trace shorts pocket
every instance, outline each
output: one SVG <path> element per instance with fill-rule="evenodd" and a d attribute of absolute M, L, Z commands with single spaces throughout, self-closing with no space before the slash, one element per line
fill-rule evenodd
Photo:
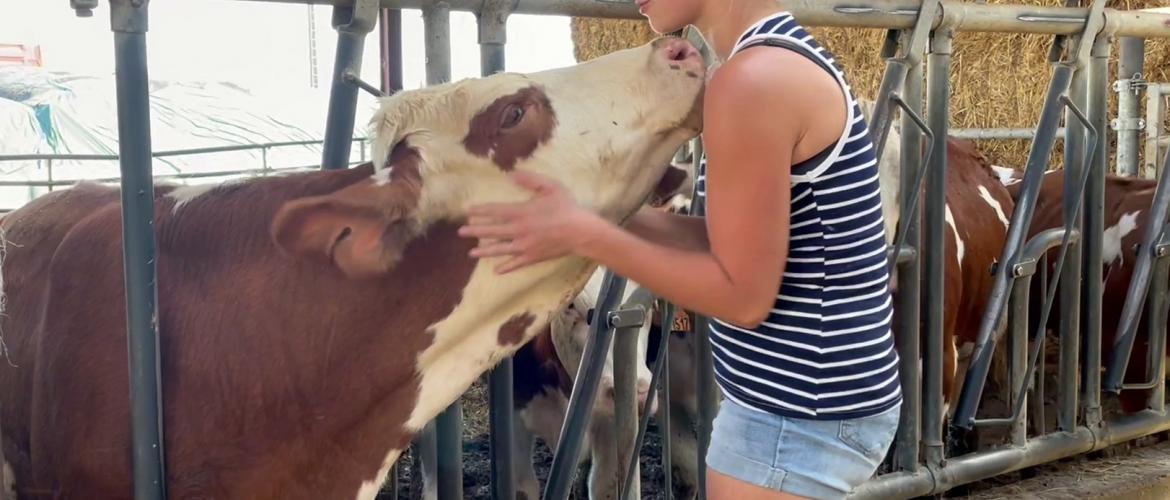
<path fill-rule="evenodd" d="M 900 403 L 882 413 L 871 416 L 845 420 L 840 421 L 839 437 L 841 441 L 876 465 L 884 458 L 896 434 L 900 417 Z"/>

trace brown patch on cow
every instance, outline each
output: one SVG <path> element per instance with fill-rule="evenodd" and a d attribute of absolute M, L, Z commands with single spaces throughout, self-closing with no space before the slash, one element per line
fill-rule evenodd
<path fill-rule="evenodd" d="M 330 263 L 352 278 L 369 278 L 385 273 L 400 260 L 404 249 L 417 233 L 413 218 L 421 196 L 422 180 L 419 166 L 420 158 L 416 151 L 400 143 L 393 151 L 389 165 L 389 183 L 370 178 L 326 195 L 307 197 L 288 202 L 276 214 L 271 229 L 272 237 L 280 249 L 294 256 Z"/>
<path fill-rule="evenodd" d="M 490 159 L 503 170 L 511 171 L 517 162 L 532 155 L 538 147 L 549 140 L 556 125 L 556 117 L 547 96 L 539 87 L 532 86 L 520 90 L 513 94 L 498 98 L 475 116 L 471 121 L 468 134 L 462 143 L 470 153 Z"/>
<path fill-rule="evenodd" d="M 572 379 L 558 355 L 551 334 L 551 326 L 546 326 L 529 342 L 520 348 L 513 356 L 513 368 L 515 373 L 524 375 L 513 377 L 513 406 L 517 409 L 524 408 L 537 396 L 553 391 L 558 391 L 566 397 L 570 397 L 573 385 Z"/>
<path fill-rule="evenodd" d="M 389 450 L 404 448 L 412 436 L 404 426 L 417 402 L 419 381 L 415 359 L 433 340 L 427 328 L 450 314 L 459 302 L 476 262 L 466 255 L 475 242 L 457 235 L 458 221 L 436 223 L 403 248 L 399 265 L 372 279 L 352 280 L 335 270 L 304 259 L 281 258 L 268 230 L 279 208 L 296 199 L 328 195 L 370 180 L 372 164 L 355 168 L 258 179 L 204 196 L 214 198 L 177 218 L 164 208 L 171 200 L 156 200 L 158 247 L 158 299 L 163 405 L 167 442 L 168 494 L 177 498 L 351 498 L 364 481 L 374 480 Z M 25 389 L 14 388 L 11 378 L 0 378 L 4 393 L 30 393 L 38 404 L 2 405 L 17 418 L 4 420 L 6 436 L 23 424 L 31 436 L 21 450 L 38 449 L 37 462 L 17 475 L 17 483 L 29 488 L 55 491 L 64 498 L 129 498 L 131 490 L 125 334 L 126 329 L 119 209 L 115 202 L 91 211 L 68 231 L 42 280 L 48 283 L 44 294 L 17 294 L 12 298 L 43 314 L 15 316 L 12 330 L 28 332 L 40 366 Z"/>
<path fill-rule="evenodd" d="M 535 321 L 535 316 L 531 313 L 526 312 L 521 314 L 514 315 L 501 325 L 498 332 L 498 343 L 503 346 L 508 346 L 519 345 L 524 338 L 524 333 Z"/>
<path fill-rule="evenodd" d="M 686 171 L 672 165 L 668 165 L 649 197 L 647 204 L 653 207 L 660 207 L 664 205 L 678 193 L 684 182 L 688 179 L 689 175 Z"/>

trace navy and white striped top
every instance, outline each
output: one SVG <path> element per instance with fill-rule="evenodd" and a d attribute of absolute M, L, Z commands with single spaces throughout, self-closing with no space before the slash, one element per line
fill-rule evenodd
<path fill-rule="evenodd" d="M 710 328 L 715 374 L 724 396 L 753 409 L 791 417 L 828 420 L 869 416 L 890 408 L 901 400 L 898 361 L 891 332 L 892 306 L 877 161 L 864 118 L 841 70 L 835 66 L 833 60 L 788 12 L 779 12 L 755 23 L 742 35 L 731 54 L 769 38 L 789 42 L 807 57 L 817 60 L 836 77 L 849 99 L 847 124 L 839 140 L 816 156 L 792 166 L 790 246 L 782 281 L 771 315 L 755 329 L 749 330 L 712 318 Z M 706 157 L 701 158 L 697 178 L 699 199 L 706 196 Z"/>

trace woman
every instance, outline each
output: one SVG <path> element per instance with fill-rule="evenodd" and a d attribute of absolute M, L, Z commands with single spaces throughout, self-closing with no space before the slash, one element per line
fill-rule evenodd
<path fill-rule="evenodd" d="M 841 498 L 873 474 L 893 440 L 900 414 L 901 394 L 891 328 L 892 310 L 877 162 L 860 109 L 830 55 L 774 0 L 637 0 L 641 11 L 657 34 L 675 31 L 689 24 L 697 28 L 722 63 L 710 77 L 703 104 L 705 157 L 696 178 L 707 207 L 706 219 L 643 209 L 620 228 L 579 207 L 557 182 L 526 172 L 514 172 L 515 181 L 535 193 L 532 200 L 518 204 L 493 204 L 473 208 L 464 236 L 499 240 L 473 249 L 474 258 L 505 256 L 500 273 L 572 253 L 589 258 L 680 306 L 712 318 L 710 330 L 716 379 L 724 395 L 715 422 L 706 461 L 708 496 L 713 499 Z"/>

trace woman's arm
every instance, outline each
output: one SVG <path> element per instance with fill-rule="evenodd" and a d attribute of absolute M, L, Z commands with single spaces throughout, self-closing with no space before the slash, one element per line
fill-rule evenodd
<path fill-rule="evenodd" d="M 651 242 L 686 250 L 709 250 L 709 244 L 707 236 L 706 221 L 701 217 L 682 214 L 670 213 L 658 208 L 648 207 L 643 207 L 625 223 L 624 228 L 634 234 Z"/>
<path fill-rule="evenodd" d="M 775 300 L 788 251 L 788 228 L 791 185 L 789 168 L 799 141 L 813 128 L 819 144 L 802 144 L 810 156 L 828 144 L 826 126 L 840 134 L 841 120 L 834 124 L 825 109 L 842 106 L 842 95 L 834 80 L 802 56 L 784 50 L 747 51 L 721 67 L 709 82 L 704 107 L 704 140 L 708 156 L 706 237 L 707 245 L 673 245 L 651 242 L 665 239 L 651 236 L 673 224 L 647 219 L 640 220 L 628 231 L 576 206 L 561 185 L 528 172 L 515 171 L 517 181 L 537 193 L 533 201 L 473 208 L 471 225 L 460 230 L 463 235 L 503 240 L 473 249 L 474 257 L 511 256 L 497 270 L 504 272 L 569 253 L 585 256 L 645 287 L 682 308 L 747 327 L 754 327 L 768 317 Z"/>

